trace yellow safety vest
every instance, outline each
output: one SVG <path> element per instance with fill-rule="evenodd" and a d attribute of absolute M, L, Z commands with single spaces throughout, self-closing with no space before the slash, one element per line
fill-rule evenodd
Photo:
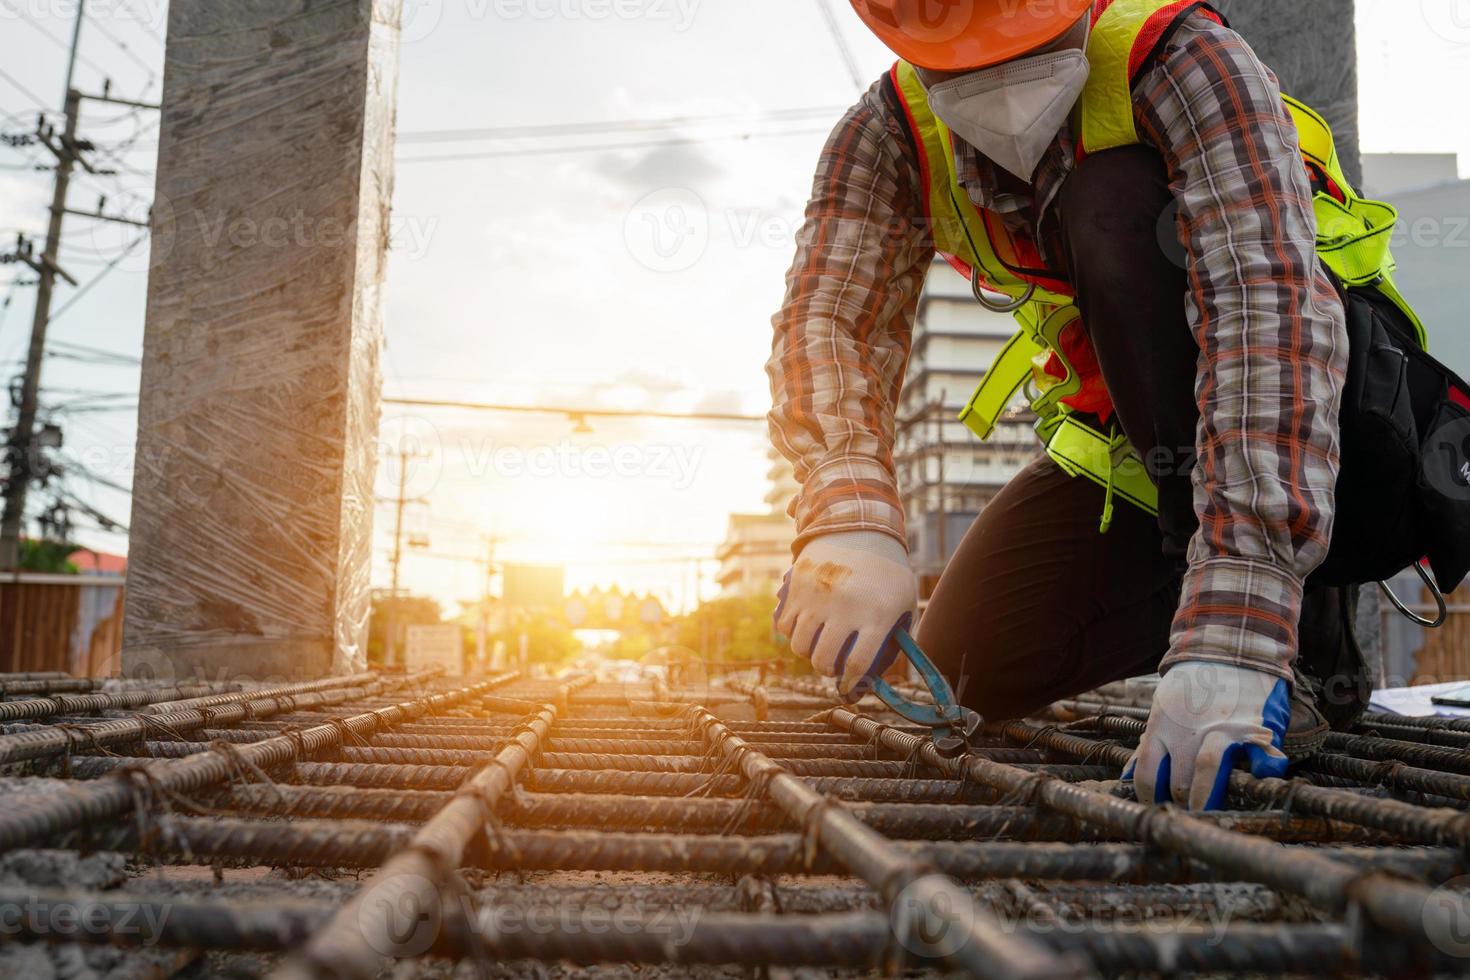
<path fill-rule="evenodd" d="M 1019 307 L 1013 312 L 1020 326 L 990 369 L 959 419 L 984 440 L 1025 383 L 1033 384 L 1031 405 L 1038 418 L 1036 429 L 1049 454 L 1068 474 L 1087 476 L 1108 489 L 1101 530 L 1111 523 L 1114 497 L 1119 497 L 1151 513 L 1157 513 L 1157 493 L 1137 453 L 1119 431 L 1103 432 L 1064 402 L 1078 395 L 1083 379 L 1066 358 L 1062 334 L 1081 327 L 1071 287 L 1042 266 L 1034 246 L 1013 236 L 997 217 L 973 205 L 957 178 L 951 131 L 930 110 L 925 90 L 911 64 L 898 62 L 891 74 L 919 154 L 927 216 L 937 251 L 982 289 L 1010 297 Z M 1207 4 L 1185 0 L 1102 0 L 1088 43 L 1090 77 L 1072 116 L 1081 155 L 1140 143 L 1133 112 L 1133 83 L 1180 22 L 1199 11 L 1224 22 Z M 1348 287 L 1372 285 L 1404 310 L 1425 345 L 1423 325 L 1395 288 L 1389 240 L 1398 215 L 1391 205 L 1358 197 L 1341 171 L 1332 132 L 1321 116 L 1297 100 L 1282 96 L 1296 124 L 1304 163 L 1314 175 L 1318 257 Z M 1058 364 L 1066 371 L 1063 379 L 1054 375 Z"/>

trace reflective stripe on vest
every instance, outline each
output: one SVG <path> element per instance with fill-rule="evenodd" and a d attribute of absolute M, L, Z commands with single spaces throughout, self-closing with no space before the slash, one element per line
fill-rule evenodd
<path fill-rule="evenodd" d="M 1042 275 L 1028 275 L 1020 258 L 1021 248 L 996 218 L 975 206 L 957 178 L 950 130 L 929 109 L 927 95 L 912 65 L 901 61 L 892 68 L 891 79 L 903 105 L 919 157 L 923 198 L 934 246 L 966 279 L 977 273 L 987 288 L 1015 299 L 1025 294 L 1029 286 L 1036 286 L 1035 302 L 1063 305 L 1071 302 L 1071 287 L 1064 281 Z"/>
<path fill-rule="evenodd" d="M 1021 327 L 988 372 L 959 419 L 978 435 L 986 439 L 1027 378 L 1043 381 L 1041 394 L 1032 405 L 1039 417 L 1037 428 L 1050 456 L 1069 473 L 1085 475 L 1120 497 L 1150 512 L 1157 512 L 1157 493 L 1130 446 L 1118 447 L 1116 437 L 1080 422 L 1060 400 L 1079 389 L 1077 375 L 1057 345 L 1058 325 L 1077 317 L 1069 285 L 1030 274 L 1001 259 L 1018 254 L 999 221 L 987 222 L 958 183 L 950 133 L 929 109 L 925 92 L 912 68 L 901 62 L 892 73 L 921 157 L 925 196 L 937 250 L 966 276 L 976 266 L 987 287 L 1014 297 L 1022 296 L 1028 283 L 1041 286 L 1035 301 L 1015 313 Z M 1185 18 L 1197 12 L 1225 23 L 1207 4 L 1180 0 L 1099 0 L 1088 48 L 1091 74 L 1074 116 L 1080 156 L 1140 142 L 1133 113 L 1133 85 Z M 1324 264 L 1348 287 L 1371 286 L 1402 309 L 1414 324 L 1422 347 L 1428 339 L 1418 317 L 1396 289 L 1389 242 L 1398 214 L 1389 204 L 1359 198 L 1342 172 L 1330 128 L 1318 113 L 1290 97 L 1282 96 L 1297 128 L 1302 157 L 1316 187 L 1314 210 L 1318 226 L 1317 251 Z M 1061 382 L 1043 376 L 1037 365 L 1054 354 L 1069 375 Z"/>

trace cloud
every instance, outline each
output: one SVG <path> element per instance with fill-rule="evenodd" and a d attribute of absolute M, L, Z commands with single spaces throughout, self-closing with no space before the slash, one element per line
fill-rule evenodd
<path fill-rule="evenodd" d="M 615 185 L 632 190 L 649 190 L 667 187 L 685 187 L 694 189 L 717 180 L 725 174 L 725 168 L 697 145 L 674 145 L 659 147 L 645 152 L 630 162 L 622 153 L 610 153 L 601 157 L 596 171 L 606 180 Z"/>

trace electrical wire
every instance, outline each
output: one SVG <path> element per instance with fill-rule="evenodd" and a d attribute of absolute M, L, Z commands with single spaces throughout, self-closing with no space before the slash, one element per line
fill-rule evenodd
<path fill-rule="evenodd" d="M 43 106 L 50 105 L 50 100 L 41 97 L 3 69 L 4 68 L 0 68 L 0 78 L 8 82 L 17 89 L 38 105 Z"/>
<path fill-rule="evenodd" d="M 0 4 L 13 12 L 17 18 L 31 27 L 49 40 L 70 56 L 72 52 L 72 46 L 67 42 L 51 33 L 40 25 L 23 10 L 17 10 L 5 0 L 0 0 Z M 78 62 L 85 64 L 106 77 L 108 71 L 78 51 L 75 55 Z"/>
<path fill-rule="evenodd" d="M 143 17 L 136 15 L 129 0 L 120 0 L 119 6 L 130 14 L 134 14 L 133 22 L 139 30 L 151 38 L 166 50 L 166 42 L 164 37 Z M 143 13 L 147 13 L 146 8 Z"/>
<path fill-rule="evenodd" d="M 772 111 L 680 116 L 644 119 L 460 129 L 414 131 L 398 134 L 397 141 L 400 145 L 538 137 L 603 135 L 680 128 L 726 122 L 769 122 L 829 119 L 846 110 L 841 106 L 779 109 Z"/>
<path fill-rule="evenodd" d="M 126 524 L 112 519 L 64 487 L 58 485 L 54 491 L 59 497 L 63 498 L 78 508 L 106 529 L 115 529 L 121 533 L 127 533 L 129 529 Z"/>
<path fill-rule="evenodd" d="M 455 409 L 483 412 L 559 415 L 574 418 L 618 418 L 752 423 L 766 424 L 767 416 L 730 413 L 704 412 L 677 413 L 660 411 L 513 405 L 447 400 L 384 397 L 383 404 L 407 407 Z"/>
<path fill-rule="evenodd" d="M 129 365 L 141 365 L 141 358 L 117 352 L 62 340 L 49 339 L 47 343 L 48 349 L 59 349 L 64 352 L 82 355 L 88 355 Z"/>
<path fill-rule="evenodd" d="M 752 132 L 696 137 L 681 137 L 640 141 L 482 151 L 473 153 L 407 157 L 396 157 L 398 164 L 453 162 L 503 158 L 641 149 L 695 145 L 733 140 L 745 141 L 824 134 L 830 131 L 830 127 L 785 130 L 776 132 Z"/>
<path fill-rule="evenodd" d="M 815 0 L 829 31 L 837 45 L 851 80 L 859 93 L 864 92 L 865 87 L 861 71 L 834 12 L 831 7 L 831 0 Z"/>
<path fill-rule="evenodd" d="M 100 486 L 131 496 L 133 492 L 131 487 L 118 483 L 97 475 L 86 469 L 68 470 L 69 474 L 78 476 Z"/>
<path fill-rule="evenodd" d="M 120 253 L 104 268 L 91 278 L 58 309 L 50 316 L 50 322 L 53 324 L 91 290 L 99 282 L 115 269 L 143 241 L 149 236 L 146 228 Z"/>
<path fill-rule="evenodd" d="M 101 18 L 92 18 L 89 22 L 91 26 L 110 40 L 132 61 L 149 73 L 149 79 L 145 86 L 145 92 L 152 87 L 157 78 L 156 66 L 149 64 L 132 51 L 130 47 L 109 29 Z"/>

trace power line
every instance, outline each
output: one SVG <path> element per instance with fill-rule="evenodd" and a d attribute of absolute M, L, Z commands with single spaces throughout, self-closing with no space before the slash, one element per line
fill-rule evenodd
<path fill-rule="evenodd" d="M 397 143 L 407 145 L 431 143 L 565 136 L 582 136 L 681 128 L 725 122 L 770 122 L 830 118 L 846 110 L 841 106 L 775 109 L 767 112 L 675 116 L 662 118 L 460 129 L 417 131 L 399 134 Z"/>
<path fill-rule="evenodd" d="M 86 469 L 70 470 L 69 473 L 79 476 L 97 485 L 132 496 L 132 488 L 97 475 Z"/>
<path fill-rule="evenodd" d="M 121 533 L 127 533 L 129 529 L 126 524 L 112 519 L 99 511 L 91 505 L 63 487 L 56 487 L 56 493 L 80 509 L 85 514 L 102 525 L 103 529 L 115 529 Z"/>
<path fill-rule="evenodd" d="M 0 79 L 4 79 L 39 106 L 45 106 L 50 104 L 48 100 L 38 95 L 2 68 L 0 68 Z"/>
<path fill-rule="evenodd" d="M 852 82 L 859 93 L 863 92 L 865 87 L 860 68 L 830 4 L 831 0 L 815 0 L 829 31 L 836 43 Z"/>
<path fill-rule="evenodd" d="M 612 151 L 694 145 L 734 140 L 743 141 L 823 134 L 829 132 L 830 127 L 785 130 L 774 132 L 751 132 L 700 137 L 680 137 L 655 140 L 502 150 L 493 150 L 470 153 L 396 158 L 399 164 L 464 161 L 546 155 Z"/>
<path fill-rule="evenodd" d="M 141 364 L 141 358 L 134 356 L 81 344 L 60 340 L 53 340 L 48 343 L 48 347 L 55 353 L 94 357 L 101 361 L 113 361 L 132 366 Z"/>
<path fill-rule="evenodd" d="M 128 45 L 114 34 L 105 24 L 102 18 L 92 20 L 92 25 L 101 33 L 115 44 L 129 59 L 149 73 L 149 78 L 144 89 L 145 93 L 157 79 L 156 67 L 146 62 L 130 49 Z"/>
<path fill-rule="evenodd" d="M 749 415 L 733 413 L 703 412 L 678 413 L 660 411 L 513 405 L 447 400 L 398 398 L 388 397 L 383 399 L 384 404 L 404 407 L 454 409 L 484 412 L 562 415 L 576 420 L 588 418 L 614 418 L 753 423 L 766 424 L 767 418 L 763 415 Z"/>
<path fill-rule="evenodd" d="M 97 284 L 120 265 L 137 246 L 149 236 L 146 230 L 138 235 L 123 251 L 116 256 L 102 269 L 74 293 L 51 317 L 52 324 L 71 308 Z"/>
<path fill-rule="evenodd" d="M 85 64 L 97 71 L 105 77 L 109 72 L 95 62 L 78 52 L 73 52 L 70 45 L 64 40 L 53 35 L 34 20 L 25 11 L 17 10 L 4 0 L 0 0 L 0 4 L 9 9 L 22 21 L 45 37 L 64 52 L 68 52 L 75 60 Z"/>

